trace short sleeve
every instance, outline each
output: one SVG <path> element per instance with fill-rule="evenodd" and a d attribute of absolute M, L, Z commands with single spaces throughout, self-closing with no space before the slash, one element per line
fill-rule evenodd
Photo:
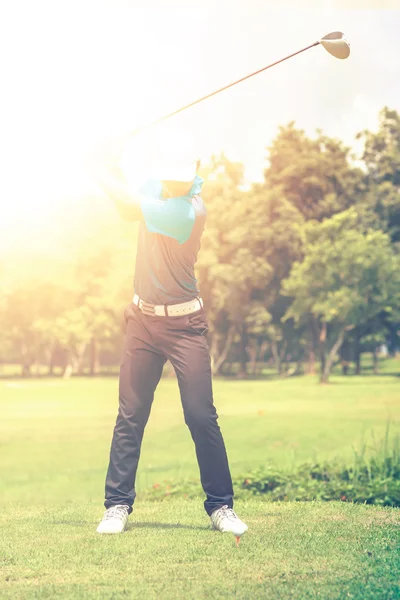
<path fill-rule="evenodd" d="M 152 180 L 147 182 L 139 191 L 141 202 L 141 209 L 148 230 L 152 233 L 160 234 L 175 239 L 181 244 L 185 243 L 189 239 L 192 232 L 196 217 L 196 213 L 191 201 L 191 196 L 200 192 L 202 181 L 200 178 L 196 178 L 193 184 L 190 194 L 187 196 L 163 200 L 161 196 L 162 190 L 161 182 Z"/>

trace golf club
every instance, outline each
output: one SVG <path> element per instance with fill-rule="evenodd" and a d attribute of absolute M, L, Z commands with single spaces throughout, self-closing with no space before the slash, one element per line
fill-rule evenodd
<path fill-rule="evenodd" d="M 343 33 L 337 31 L 326 35 L 318 41 L 279 60 L 256 71 L 211 93 L 184 106 L 132 132 L 130 135 L 135 135 L 167 119 L 172 117 L 185 110 L 217 94 L 258 74 L 295 56 L 315 46 L 322 45 L 330 54 L 339 59 L 346 59 L 350 53 L 350 45 Z"/>

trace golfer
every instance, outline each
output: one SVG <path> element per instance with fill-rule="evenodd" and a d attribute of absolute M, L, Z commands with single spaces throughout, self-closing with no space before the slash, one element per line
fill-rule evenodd
<path fill-rule="evenodd" d="M 194 269 L 206 220 L 206 210 L 201 197 L 202 180 L 197 174 L 196 160 L 189 164 L 177 161 L 171 165 L 165 164 L 137 192 L 133 192 L 121 167 L 121 157 L 125 146 L 122 141 L 113 145 L 99 165 L 101 174 L 98 180 L 106 194 L 114 201 L 121 216 L 127 221 L 140 221 L 134 284 L 134 298 L 125 311 L 126 336 L 120 369 L 119 386 L 119 409 L 111 445 L 110 458 L 105 485 L 105 514 L 97 529 L 100 534 L 116 534 L 124 531 L 135 500 L 135 481 L 144 430 L 150 414 L 155 391 L 161 377 L 164 365 L 169 359 L 177 375 L 185 421 L 194 441 L 202 486 L 206 497 L 204 507 L 215 529 L 241 536 L 247 529 L 247 525 L 240 520 L 233 510 L 233 488 L 224 441 L 217 421 L 218 417 L 213 401 L 210 355 L 206 338 L 208 327 L 203 302 L 199 294 Z"/>

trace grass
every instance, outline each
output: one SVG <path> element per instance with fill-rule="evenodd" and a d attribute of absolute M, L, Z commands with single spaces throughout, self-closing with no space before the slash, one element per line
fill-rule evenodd
<path fill-rule="evenodd" d="M 299 378 L 282 381 L 216 381 L 214 386 L 215 400 L 233 474 L 242 473 L 269 462 L 287 469 L 308 460 L 317 461 L 332 459 L 353 460 L 354 448 L 360 448 L 372 430 L 378 439 L 384 435 L 388 418 L 393 422 L 393 433 L 400 420 L 399 382 L 395 377 L 371 377 L 366 378 L 334 379 L 331 386 L 320 387 L 313 379 Z M 118 383 L 115 378 L 95 379 L 84 378 L 67 381 L 60 379 L 0 381 L 1 412 L 0 433 L 3 449 L 0 466 L 4 483 L 3 498 L 10 503 L 18 500 L 22 491 L 27 500 L 35 500 L 39 494 L 42 504 L 52 504 L 60 498 L 82 501 L 97 500 L 102 491 L 103 480 L 117 408 Z M 199 476 L 193 444 L 183 418 L 176 381 L 168 379 L 160 384 L 144 440 L 138 475 L 138 492 L 166 479 L 191 478 Z"/>
<path fill-rule="evenodd" d="M 117 406 L 117 380 L 109 378 L 91 380 L 84 378 L 65 381 L 60 379 L 0 380 L 0 477 L 0 599 L 61 598 L 71 599 L 163 598 L 325 598 L 394 599 L 400 597 L 400 510 L 342 503 L 269 503 L 257 498 L 238 500 L 235 507 L 250 527 L 237 550 L 233 538 L 212 531 L 200 500 L 171 498 L 163 502 L 147 502 L 143 490 L 162 480 L 199 477 L 193 444 L 183 420 L 176 382 L 167 378 L 160 384 L 144 441 L 138 476 L 138 497 L 127 534 L 102 538 L 94 532 L 102 511 L 104 477 Z M 396 434 L 400 417 L 399 380 L 395 376 L 335 377 L 331 386 L 320 387 L 313 378 L 299 378 L 282 381 L 215 381 L 214 396 L 234 476 L 269 462 L 284 467 L 315 459 L 354 460 L 354 448 L 362 449 L 372 430 L 376 439 L 382 438 L 389 418 Z"/>
<path fill-rule="evenodd" d="M 198 501 L 178 499 L 170 502 L 137 504 L 128 531 L 122 536 L 99 537 L 95 532 L 99 510 L 92 504 L 78 505 L 74 504 L 48 508 L 27 506 L 14 507 L 12 520 L 2 514 L 1 527 L 6 533 L 2 546 L 1 599 L 33 598 L 104 599 L 144 598 L 149 599 L 204 598 L 262 598 L 293 599 L 314 598 L 331 599 L 356 598 L 362 600 L 399 598 L 399 539 L 400 515 L 395 510 L 336 503 L 329 504 L 307 503 L 269 504 L 254 500 L 240 503 L 240 512 L 249 524 L 249 531 L 236 549 L 233 537 L 212 531 Z"/>

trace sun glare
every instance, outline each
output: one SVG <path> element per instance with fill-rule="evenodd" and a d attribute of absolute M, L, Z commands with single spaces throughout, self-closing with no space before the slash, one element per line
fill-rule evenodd
<path fill-rule="evenodd" d="M 115 133 L 123 134 L 215 90 L 313 40 L 338 24 L 353 39 L 357 31 L 354 15 L 343 11 L 297 12 L 290 21 L 284 11 L 270 11 L 266 3 L 257 3 L 245 14 L 234 1 L 231 10 L 217 9 L 213 3 L 156 2 L 157 18 L 144 2 L 139 8 L 135 2 L 77 2 L 61 3 L 40 0 L 25 5 L 23 17 L 16 3 L 7 3 L 8 25 L 2 33 L 0 42 L 7 50 L 3 88 L 13 92 L 2 97 L 5 119 L 1 140 L 4 150 L 0 188 L 0 231 L 7 231 L 25 221 L 28 227 L 47 222 L 56 206 L 67 206 L 71 198 L 82 196 L 95 186 L 85 167 L 86 155 L 103 139 Z M 126 157 L 126 172 L 133 185 L 151 169 L 151 153 L 155 150 L 169 159 L 181 149 L 183 132 L 190 132 L 194 141 L 193 154 L 205 160 L 212 154 L 224 151 L 230 159 L 244 162 L 250 179 L 260 181 L 265 165 L 265 150 L 277 133 L 279 126 L 293 119 L 310 132 L 319 126 L 328 134 L 339 135 L 347 142 L 385 102 L 378 94 L 382 86 L 374 86 L 367 46 L 368 28 L 373 26 L 381 52 L 382 67 L 389 64 L 385 37 L 372 18 L 364 19 L 365 38 L 355 39 L 355 48 L 365 47 L 344 65 L 316 49 L 197 105 L 172 120 L 163 141 L 154 141 L 163 129 L 145 132 L 132 141 Z M 371 99 L 360 117 L 352 103 L 360 95 Z M 366 62 L 358 64 L 359 79 L 354 81 L 352 61 L 359 61 L 362 54 Z M 349 93 L 341 94 L 344 85 Z M 340 80 L 340 86 L 329 85 Z"/>

